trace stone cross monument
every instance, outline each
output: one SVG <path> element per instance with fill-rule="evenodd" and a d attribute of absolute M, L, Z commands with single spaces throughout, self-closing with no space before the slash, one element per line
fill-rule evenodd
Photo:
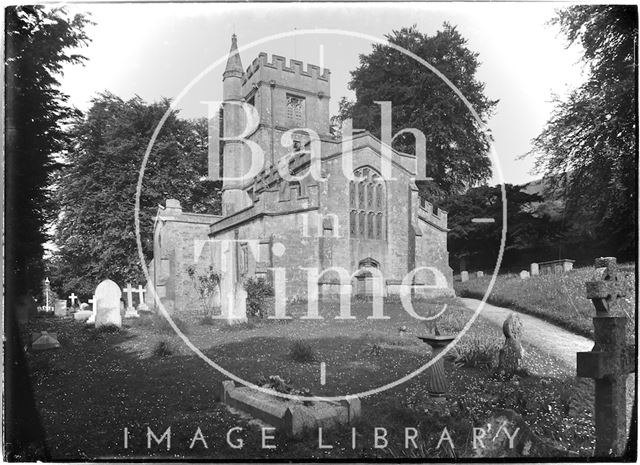
<path fill-rule="evenodd" d="M 596 436 L 595 457 L 621 456 L 624 452 L 627 443 L 626 418 L 626 382 L 628 373 L 633 369 L 626 356 L 626 329 L 627 317 L 618 309 L 618 299 L 624 295 L 623 284 L 618 280 L 616 259 L 612 257 L 596 258 L 594 280 L 586 283 L 586 297 L 592 300 L 597 315 L 593 318 L 595 344 L 591 352 L 577 352 L 577 376 L 595 379 L 595 420 Z"/>

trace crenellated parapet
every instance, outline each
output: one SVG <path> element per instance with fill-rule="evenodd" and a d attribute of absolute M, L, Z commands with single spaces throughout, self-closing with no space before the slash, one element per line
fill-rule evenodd
<path fill-rule="evenodd" d="M 303 62 L 294 59 L 290 59 L 287 67 L 287 60 L 284 56 L 272 55 L 271 61 L 268 60 L 268 55 L 264 52 L 259 54 L 247 68 L 244 79 L 245 82 L 251 78 L 260 68 L 264 68 L 286 72 L 303 77 L 326 81 L 328 82 L 330 77 L 330 70 L 326 68 L 322 69 L 318 66 L 307 63 L 306 70 Z"/>
<path fill-rule="evenodd" d="M 448 214 L 445 210 L 434 207 L 433 204 L 421 198 L 420 201 L 418 216 L 429 223 L 441 228 L 446 229 L 447 225 Z"/>

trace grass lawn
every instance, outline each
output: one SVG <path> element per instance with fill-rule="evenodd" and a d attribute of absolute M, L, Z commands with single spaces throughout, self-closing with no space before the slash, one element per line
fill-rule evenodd
<path fill-rule="evenodd" d="M 583 267 L 561 275 L 542 275 L 523 280 L 516 274 L 500 274 L 486 302 L 491 304 L 506 307 L 536 316 L 580 335 L 593 338 L 593 328 L 592 319 L 596 312 L 591 301 L 586 298 L 585 282 L 592 279 L 594 267 Z M 626 286 L 626 295 L 621 302 L 621 309 L 628 316 L 627 337 L 628 343 L 635 344 L 635 302 L 636 298 L 635 279 L 635 264 L 620 265 L 620 272 Z M 490 283 L 490 276 L 478 279 L 472 279 L 464 283 L 455 280 L 454 285 L 457 296 L 482 299 Z"/>
<path fill-rule="evenodd" d="M 473 426 L 481 426 L 497 409 L 510 408 L 519 413 L 542 442 L 570 455 L 591 455 L 594 433 L 592 424 L 593 382 L 579 379 L 570 371 L 534 347 L 525 347 L 527 372 L 507 382 L 493 378 L 491 368 L 483 365 L 473 366 L 474 357 L 468 357 L 467 366 L 457 366 L 449 356 L 445 363 L 451 386 L 448 417 L 425 411 L 431 404 L 424 387 L 425 373 L 395 388 L 362 399 L 362 416 L 356 423 L 356 449 L 351 448 L 351 426 L 323 433 L 323 443 L 333 445 L 332 449 L 318 449 L 317 432 L 300 440 L 290 440 L 276 434 L 275 449 L 262 449 L 259 425 L 229 411 L 224 405 L 214 400 L 217 387 L 224 377 L 202 361 L 156 319 L 147 317 L 134 321 L 126 320 L 124 329 L 115 333 L 101 332 L 68 319 L 37 318 L 24 331 L 48 330 L 58 332 L 62 350 L 27 353 L 38 406 L 46 432 L 49 451 L 56 461 L 96 458 L 170 458 L 250 459 L 377 458 L 473 456 L 471 436 Z M 397 379 L 424 364 L 430 358 L 429 348 L 415 337 L 426 332 L 423 325 L 407 315 L 398 303 L 385 302 L 385 313 L 391 320 L 368 320 L 371 311 L 369 302 L 353 303 L 354 320 L 333 320 L 338 313 L 338 303 L 324 303 L 320 311 L 325 320 L 300 320 L 297 316 L 305 310 L 301 304 L 289 310 L 296 316 L 287 322 L 267 321 L 233 327 L 184 323 L 191 341 L 218 364 L 255 383 L 261 376 L 280 375 L 298 389 L 309 388 L 315 395 L 342 395 L 373 388 Z M 495 357 L 503 339 L 500 329 L 478 320 L 453 353 L 467 356 L 473 350 Z M 445 303 L 449 305 L 439 326 L 441 332 L 458 331 L 472 314 L 457 299 L 440 300 L 418 305 L 418 313 L 438 311 Z M 295 340 L 303 340 L 316 353 L 314 362 L 293 362 L 289 348 Z M 171 450 L 153 444 L 147 449 L 147 426 L 158 436 L 171 426 Z M 238 426 L 245 429 L 234 436 L 245 440 L 242 449 L 234 449 L 225 444 L 228 429 Z M 404 431 L 406 427 L 419 429 L 419 449 L 405 448 Z M 374 448 L 374 427 L 387 428 L 388 448 Z M 445 425 L 455 444 L 455 449 L 435 448 Z M 199 426 L 209 447 L 198 441 L 192 449 L 190 444 Z M 319 362 L 327 363 L 326 384 L 321 386 Z M 123 448 L 124 427 L 129 431 L 128 449 Z M 159 355 L 159 343 L 164 347 L 164 356 Z M 403 335 L 397 329 L 407 326 Z"/>

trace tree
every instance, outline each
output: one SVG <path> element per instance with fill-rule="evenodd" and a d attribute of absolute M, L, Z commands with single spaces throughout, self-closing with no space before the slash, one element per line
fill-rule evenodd
<path fill-rule="evenodd" d="M 460 192 L 465 188 L 486 180 L 491 174 L 488 152 L 490 140 L 464 104 L 440 78 L 414 59 L 387 45 L 375 44 L 370 55 L 360 55 L 360 65 L 352 72 L 349 87 L 356 92 L 356 102 L 350 102 L 343 98 L 340 104 L 340 112 L 334 122 L 352 117 L 354 128 L 366 129 L 380 138 L 380 106 L 374 101 L 392 101 L 392 134 L 406 128 L 420 129 L 426 136 L 427 162 L 427 176 L 433 178 L 434 182 L 421 186 L 421 193 L 431 197 Z M 484 122 L 488 119 L 497 103 L 484 96 L 484 84 L 478 81 L 475 76 L 479 64 L 478 55 L 467 47 L 467 42 L 453 26 L 445 23 L 442 30 L 431 36 L 419 32 L 415 26 L 395 31 L 385 37 L 391 42 L 419 56 L 442 72 L 464 95 Z M 392 145 L 400 151 L 414 153 L 413 135 L 400 134 Z"/>
<path fill-rule="evenodd" d="M 586 81 L 563 100 L 556 98 L 555 109 L 544 130 L 533 142 L 537 170 L 554 181 L 556 188 L 565 197 L 567 219 L 579 226 L 585 240 L 608 247 L 609 253 L 632 259 L 636 254 L 637 200 L 636 127 L 637 95 L 636 78 L 637 11 L 634 5 L 590 5 L 569 7 L 558 12 L 552 23 L 558 25 L 570 44 L 580 43 L 584 51 L 582 59 L 589 73 Z M 589 236 L 595 237 L 595 241 L 590 241 Z"/>
<path fill-rule="evenodd" d="M 66 136 L 62 126 L 76 114 L 67 104 L 68 96 L 60 92 L 58 79 L 64 64 L 81 64 L 85 57 L 71 53 L 72 49 L 85 45 L 89 41 L 83 29 L 90 22 L 82 14 L 69 17 L 63 8 L 48 9 L 42 6 L 19 6 L 5 8 L 6 32 L 6 56 L 5 67 L 7 79 L 6 134 L 6 216 L 7 234 L 6 239 L 7 281 L 13 293 L 38 295 L 41 281 L 44 277 L 43 246 L 47 239 L 47 225 L 55 215 L 55 208 L 51 201 L 49 186 L 53 174 L 58 167 L 56 156 L 64 147 Z"/>
<path fill-rule="evenodd" d="M 491 268 L 495 265 L 500 247 L 503 224 L 503 207 L 501 187 L 480 186 L 469 190 L 464 193 L 450 196 L 440 204 L 448 213 L 448 247 L 453 262 L 471 265 L 475 268 Z M 523 252 L 532 249 L 539 249 L 548 246 L 548 241 L 556 232 L 558 225 L 547 215 L 541 214 L 539 206 L 543 200 L 541 196 L 523 191 L 524 186 L 516 186 L 507 184 L 504 186 L 507 200 L 507 231 L 503 261 L 503 266 L 521 265 Z M 473 218 L 492 218 L 494 223 L 481 223 L 473 222 Z"/>
<path fill-rule="evenodd" d="M 5 8 L 5 73 L 6 77 L 5 190 L 5 298 L 4 302 L 5 368 L 4 398 L 5 412 L 5 458 L 10 461 L 26 461 L 49 460 L 44 432 L 34 400 L 28 368 L 15 311 L 25 295 L 39 295 L 44 276 L 43 245 L 47 238 L 46 225 L 53 213 L 48 188 L 50 178 L 56 167 L 55 154 L 61 150 L 65 137 L 61 126 L 74 113 L 67 105 L 67 96 L 60 92 L 57 78 L 66 63 L 82 63 L 83 57 L 69 52 L 89 41 L 83 30 L 88 21 L 82 14 L 70 18 L 62 8 L 51 9 L 40 6 L 11 6 Z"/>
<path fill-rule="evenodd" d="M 122 283 L 128 281 L 139 282 L 144 279 L 135 236 L 134 209 L 137 182 L 144 154 L 153 132 L 170 105 L 169 100 L 148 104 L 138 97 L 125 101 L 109 93 L 104 93 L 95 98 L 86 116 L 77 120 L 70 131 L 72 143 L 66 156 L 66 165 L 61 172 L 58 189 L 61 216 L 57 225 L 56 242 L 59 249 L 56 258 L 56 274 L 51 282 L 67 292 L 71 291 L 90 296 L 97 283 L 106 278 Z M 146 167 L 140 204 L 140 223 L 142 244 L 146 260 L 151 259 L 152 249 L 153 220 L 159 205 L 169 198 L 179 199 L 186 211 L 217 213 L 220 207 L 219 184 L 204 179 L 207 163 L 207 120 L 181 120 L 173 110 L 156 139 Z"/>

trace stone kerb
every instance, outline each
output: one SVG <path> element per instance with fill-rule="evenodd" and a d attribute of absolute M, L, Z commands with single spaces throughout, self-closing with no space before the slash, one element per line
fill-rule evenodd
<path fill-rule="evenodd" d="M 244 412 L 282 431 L 289 437 L 299 437 L 307 430 L 313 430 L 320 427 L 328 429 L 343 424 L 349 424 L 361 415 L 361 402 L 356 396 L 339 402 L 319 401 L 310 402 L 307 406 L 305 402 L 279 398 L 248 387 L 236 387 L 233 381 L 223 381 L 220 390 L 220 400 L 229 406 Z"/>

